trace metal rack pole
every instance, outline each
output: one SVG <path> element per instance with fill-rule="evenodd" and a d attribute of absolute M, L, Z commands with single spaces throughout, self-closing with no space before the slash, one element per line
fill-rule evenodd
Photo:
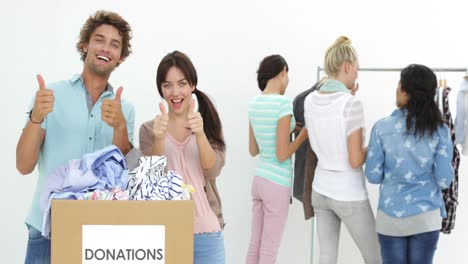
<path fill-rule="evenodd" d="M 361 72 L 365 71 L 370 72 L 398 72 L 403 70 L 405 68 L 359 68 L 360 73 Z M 441 67 L 437 67 L 435 68 L 430 68 L 435 72 L 466 72 L 468 75 L 468 71 L 467 73 L 468 68 L 461 68 L 463 67 L 457 68 L 449 68 Z M 320 79 L 320 73 L 324 70 L 321 66 L 317 67 L 317 81 L 321 80 Z"/>

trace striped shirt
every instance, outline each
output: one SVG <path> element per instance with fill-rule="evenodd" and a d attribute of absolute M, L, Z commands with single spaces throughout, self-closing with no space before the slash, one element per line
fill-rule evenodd
<path fill-rule="evenodd" d="M 276 155 L 277 129 L 279 119 L 291 114 L 290 132 L 295 128 L 295 120 L 293 114 L 293 109 L 292 100 L 284 95 L 274 94 L 262 94 L 253 98 L 249 104 L 249 120 L 253 130 L 259 149 L 259 163 L 256 169 L 256 175 L 265 178 L 283 186 L 290 187 L 292 180 L 292 166 L 291 157 L 282 162 L 278 162 Z"/>

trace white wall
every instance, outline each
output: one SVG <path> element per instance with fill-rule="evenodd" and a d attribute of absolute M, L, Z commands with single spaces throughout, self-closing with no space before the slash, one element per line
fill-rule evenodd
<path fill-rule="evenodd" d="M 186 52 L 192 59 L 199 73 L 199 88 L 209 93 L 215 100 L 223 122 L 227 147 L 227 162 L 219 182 L 227 224 L 225 240 L 228 263 L 243 263 L 249 239 L 251 210 L 250 189 L 256 161 L 248 155 L 247 101 L 258 93 L 254 74 L 262 57 L 274 53 L 283 54 L 290 66 L 290 84 L 286 94 L 292 97 L 311 86 L 316 81 L 316 67 L 322 64 L 324 50 L 340 35 L 347 35 L 352 39 L 359 54 L 361 67 L 403 67 L 410 63 L 421 63 L 433 67 L 468 67 L 466 1 L 403 1 L 229 1 L 125 1 L 107 0 L 99 1 L 83 0 L 75 2 L 50 0 L 36 1 L 17 0 L 0 3 L 0 24 L 2 60 L 0 67 L 3 99 L 1 104 L 3 146 L 0 156 L 3 172 L 1 196 L 2 228 L 0 258 L 2 263 L 21 263 L 24 259 L 27 232 L 23 222 L 29 206 L 37 174 L 22 177 L 15 169 L 15 147 L 23 125 L 28 103 L 37 89 L 35 74 L 40 73 L 50 82 L 67 78 L 81 71 L 82 65 L 74 46 L 81 26 L 88 16 L 98 9 L 109 9 L 119 13 L 128 20 L 134 30 L 133 53 L 112 75 L 111 81 L 114 86 L 124 85 L 124 97 L 134 103 L 137 111 L 136 126 L 156 115 L 158 98 L 155 83 L 155 70 L 159 61 L 166 53 L 176 49 Z M 368 131 L 377 119 L 389 114 L 393 108 L 394 95 L 398 73 L 361 73 L 359 97 L 364 101 Z M 465 173 L 468 159 L 463 157 L 460 169 L 460 205 L 458 209 L 456 229 L 452 235 L 442 235 L 434 263 L 465 263 L 468 255 L 465 249 L 468 217 Z M 302 205 L 295 201 L 291 208 L 283 242 L 277 263 L 309 263 L 311 221 L 303 221 Z M 357 250 L 344 227 L 340 247 L 340 263 L 362 263 Z M 454 98 L 463 74 L 446 74 L 450 85 L 454 87 L 451 103 L 454 110 Z M 375 207 L 377 200 L 377 188 L 370 185 L 370 197 Z"/>

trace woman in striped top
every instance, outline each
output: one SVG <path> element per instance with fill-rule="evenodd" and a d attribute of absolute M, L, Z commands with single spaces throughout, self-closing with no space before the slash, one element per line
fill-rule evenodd
<path fill-rule="evenodd" d="M 246 264 L 275 263 L 278 250 L 287 218 L 290 200 L 290 190 L 292 179 L 292 169 L 291 156 L 307 137 L 307 132 L 304 128 L 294 141 L 290 143 L 290 135 L 295 127 L 295 121 L 292 110 L 292 100 L 284 95 L 288 82 L 288 66 L 284 58 L 279 55 L 272 55 L 265 58 L 260 64 L 257 74 L 258 85 L 262 93 L 256 96 L 249 103 L 249 151 L 252 156 L 259 154 L 259 160 L 252 186 L 253 205 L 252 216 L 252 229 L 250 245 L 246 259 Z"/>

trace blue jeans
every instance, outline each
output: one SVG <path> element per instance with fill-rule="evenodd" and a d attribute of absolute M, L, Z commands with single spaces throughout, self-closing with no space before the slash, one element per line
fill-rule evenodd
<path fill-rule="evenodd" d="M 218 232 L 197 234 L 194 235 L 194 264 L 225 264 L 224 236 L 223 232 L 222 231 Z"/>
<path fill-rule="evenodd" d="M 50 239 L 44 238 L 41 233 L 41 232 L 34 228 L 28 225 L 29 234 L 28 237 L 27 249 L 25 261 L 25 264 L 51 264 L 51 243 Z"/>
<path fill-rule="evenodd" d="M 433 257 L 437 246 L 439 235 L 439 230 L 403 237 L 395 237 L 378 234 L 380 244 L 381 248 L 381 252 L 384 264 L 432 264 Z"/>

